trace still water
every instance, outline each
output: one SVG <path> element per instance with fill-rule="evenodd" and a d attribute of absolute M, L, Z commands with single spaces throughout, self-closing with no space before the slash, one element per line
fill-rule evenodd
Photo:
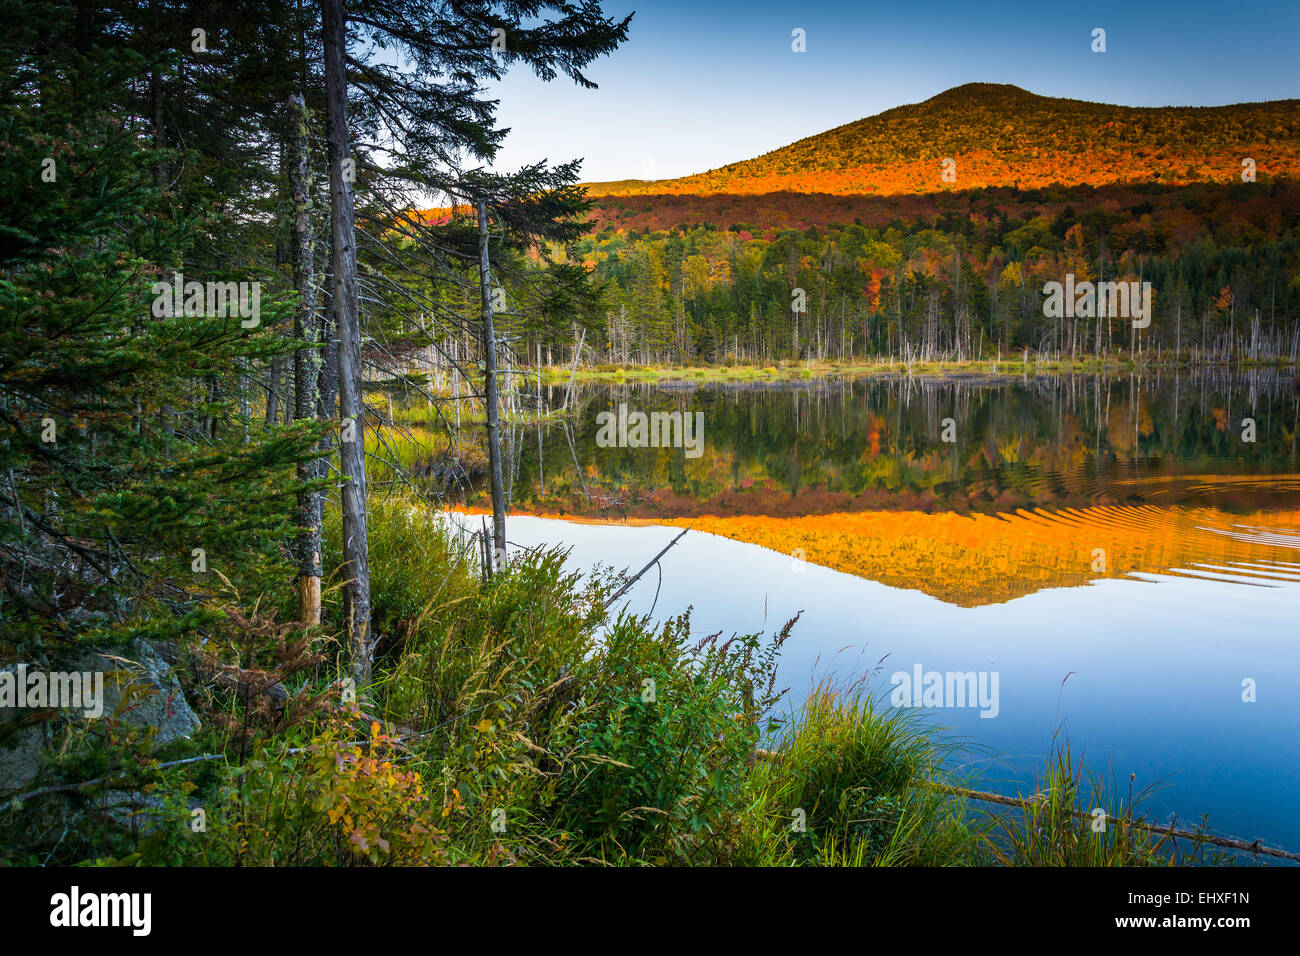
<path fill-rule="evenodd" d="M 980 786 L 1009 794 L 1030 793 L 1057 728 L 1103 777 L 1158 790 L 1142 805 L 1148 816 L 1195 825 L 1206 814 L 1213 831 L 1300 850 L 1300 395 L 1291 371 L 1246 374 L 824 382 L 757 388 L 598 388 L 581 391 L 570 423 L 508 428 L 509 540 L 519 546 L 565 544 L 575 569 L 609 565 L 636 571 L 685 527 L 693 529 L 625 597 L 630 611 L 664 617 L 692 608 L 696 633 L 772 631 L 801 610 L 803 615 L 784 651 L 779 678 L 795 701 L 822 677 L 846 683 L 868 671 L 887 697 L 895 672 L 972 672 L 997 675 L 997 707 L 934 707 L 930 719 L 972 745 L 961 761 Z M 703 454 L 689 459 L 682 448 L 600 447 L 596 415 L 621 404 L 633 409 L 703 413 Z M 451 491 L 454 504 L 481 509 L 483 491 L 472 478 Z"/>

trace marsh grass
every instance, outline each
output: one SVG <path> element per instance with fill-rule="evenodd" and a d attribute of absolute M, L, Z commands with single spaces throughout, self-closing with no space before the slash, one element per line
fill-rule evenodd
<path fill-rule="evenodd" d="M 1134 793 L 1132 776 L 1125 790 L 1114 779 L 1107 781 L 1081 758 L 1074 757 L 1069 742 L 1058 733 L 1053 737 L 1053 750 L 1023 811 L 996 813 L 997 828 L 986 837 L 994 860 L 1005 866 L 1105 867 L 1112 866 L 1166 866 L 1178 863 L 1178 850 L 1170 836 L 1151 832 L 1140 825 L 1148 822 L 1138 809 L 1155 792 L 1149 787 Z"/>
<path fill-rule="evenodd" d="M 1075 359 L 1017 354 L 1000 359 L 990 358 L 955 361 L 918 361 L 884 360 L 845 362 L 783 360 L 770 365 L 692 365 L 674 366 L 658 365 L 636 366 L 597 365 L 579 368 L 574 377 L 577 382 L 620 384 L 678 382 L 700 384 L 715 384 L 804 381 L 823 378 L 915 375 L 931 377 L 992 376 L 1008 377 L 1065 372 L 1117 372 L 1149 364 L 1129 356 L 1083 357 Z M 570 368 L 550 367 L 543 370 L 543 381 L 553 384 L 568 382 Z"/>
<path fill-rule="evenodd" d="M 860 683 L 838 690 L 825 680 L 818 683 L 788 719 L 788 728 L 751 774 L 752 802 L 748 810 L 749 862 L 765 865 L 943 865 L 982 862 L 984 855 L 980 826 L 969 819 L 964 802 L 920 785 L 926 781 L 951 778 L 942 766 L 957 747 L 916 711 L 887 708 Z"/>

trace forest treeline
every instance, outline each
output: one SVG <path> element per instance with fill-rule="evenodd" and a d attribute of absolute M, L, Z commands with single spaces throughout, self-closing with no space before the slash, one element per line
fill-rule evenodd
<path fill-rule="evenodd" d="M 1040 96 L 1010 85 L 973 83 L 799 141 L 751 160 L 674 181 L 590 183 L 596 232 L 576 245 L 577 260 L 607 284 L 593 358 L 614 363 L 769 362 L 781 359 L 971 359 L 1027 350 L 1072 358 L 1153 351 L 1195 362 L 1297 361 L 1300 344 L 1297 334 L 1300 126 L 1294 100 L 1213 107 L 1136 108 Z M 1042 314 L 1042 286 L 1068 274 L 1078 281 L 1151 281 L 1155 294 L 1154 323 L 1138 333 L 1116 321 L 1052 321 Z"/>
<path fill-rule="evenodd" d="M 610 223 L 569 246 L 570 258 L 600 281 L 605 299 L 590 321 L 591 360 L 619 363 L 767 363 L 781 359 L 854 360 L 892 358 L 898 361 L 990 358 L 1029 350 L 1072 359 L 1140 354 L 1198 362 L 1295 362 L 1300 356 L 1300 191 L 1290 182 L 1225 186 L 1205 184 L 1174 190 L 1156 185 L 1125 207 L 1084 188 L 1035 195 L 1004 190 L 957 209 L 876 224 L 814 225 L 797 230 L 740 222 L 723 229 L 710 224 L 627 230 Z M 1077 282 L 1150 282 L 1154 293 L 1152 322 L 1140 330 L 1119 316 L 1049 318 L 1045 313 L 1044 283 L 1064 281 L 1068 274 Z M 574 326 L 551 329 L 546 346 L 572 345 L 580 334 Z M 1013 195 L 1021 208 L 1007 213 Z"/>

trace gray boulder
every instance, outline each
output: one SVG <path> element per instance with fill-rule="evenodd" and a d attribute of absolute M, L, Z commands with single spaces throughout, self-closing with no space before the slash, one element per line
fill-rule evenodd
<path fill-rule="evenodd" d="M 58 748 L 76 722 L 109 718 L 135 725 L 158 728 L 155 742 L 160 745 L 188 736 L 200 727 L 200 720 L 188 704 L 170 664 L 148 642 L 138 641 L 130 645 L 110 648 L 88 648 L 60 660 L 42 671 L 102 675 L 102 699 L 90 706 L 43 709 L 0 706 L 0 798 L 30 787 L 39 774 L 44 754 Z M 1 667 L 0 671 L 18 675 L 18 664 Z M 85 711 L 101 709 L 99 717 L 85 717 Z M 39 669 L 29 664 L 26 669 L 29 674 Z"/>

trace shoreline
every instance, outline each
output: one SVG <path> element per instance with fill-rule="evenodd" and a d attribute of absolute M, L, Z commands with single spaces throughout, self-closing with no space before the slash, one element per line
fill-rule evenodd
<path fill-rule="evenodd" d="M 1091 356 L 1087 359 L 1003 360 L 992 359 L 906 363 L 894 361 L 840 363 L 834 362 L 781 362 L 764 365 L 752 364 L 730 365 L 705 364 L 701 365 L 586 366 L 573 371 L 571 366 L 552 365 L 541 368 L 542 382 L 547 385 L 567 385 L 571 375 L 575 384 L 735 384 L 739 385 L 809 381 L 844 378 L 897 378 L 916 377 L 957 380 L 1006 379 L 1046 375 L 1079 374 L 1115 375 L 1136 372 L 1188 371 L 1192 373 L 1266 371 L 1295 374 L 1300 389 L 1300 365 L 1284 361 L 1237 363 L 1196 363 L 1183 360 L 1147 361 L 1111 357 L 1099 359 Z"/>

